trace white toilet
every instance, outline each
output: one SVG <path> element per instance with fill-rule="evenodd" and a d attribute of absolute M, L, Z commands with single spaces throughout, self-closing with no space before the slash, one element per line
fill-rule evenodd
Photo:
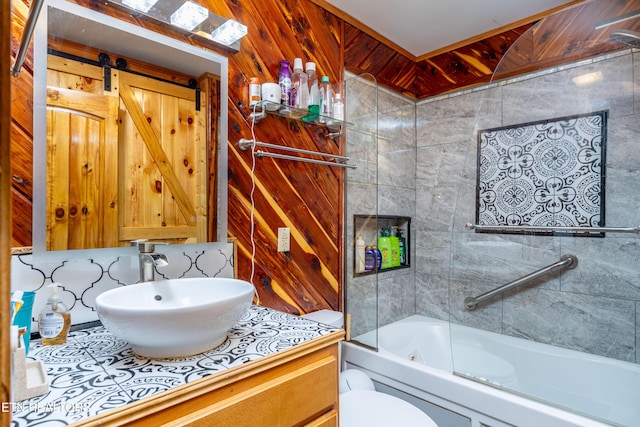
<path fill-rule="evenodd" d="M 354 369 L 347 369 L 340 373 L 339 389 L 340 426 L 345 427 L 438 427 L 436 423 L 421 410 L 400 398 L 376 391 L 373 382 L 364 372 Z M 328 310 L 322 310 L 304 315 L 302 317 L 339 328 L 343 326 L 343 315 L 339 312 Z"/>

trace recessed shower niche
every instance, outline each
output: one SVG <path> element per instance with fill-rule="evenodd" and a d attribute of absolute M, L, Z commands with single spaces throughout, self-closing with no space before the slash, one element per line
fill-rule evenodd
<path fill-rule="evenodd" d="M 584 227 L 605 226 L 605 152 L 608 111 L 600 111 L 591 113 L 478 131 L 478 149 L 476 223 L 480 225 L 497 226 Z M 571 235 L 603 236 L 603 233 L 582 233 L 570 232 Z M 531 234 L 552 234 L 539 231 Z M 526 231 L 518 230 L 513 233 L 523 233 Z"/>

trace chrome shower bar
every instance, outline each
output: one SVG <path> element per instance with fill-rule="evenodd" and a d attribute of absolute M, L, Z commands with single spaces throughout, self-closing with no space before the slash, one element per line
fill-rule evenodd
<path fill-rule="evenodd" d="M 13 77 L 17 77 L 21 70 L 25 59 L 26 53 L 34 31 L 36 23 L 40 13 L 44 0 L 34 0 L 31 4 L 24 28 L 21 42 L 11 73 Z"/>
<path fill-rule="evenodd" d="M 578 257 L 569 254 L 561 256 L 560 260 L 548 266 L 542 268 L 532 273 L 515 280 L 492 290 L 475 297 L 469 297 L 464 300 L 465 308 L 470 311 L 475 309 L 477 305 L 513 289 L 528 283 L 539 278 L 554 272 L 566 269 L 572 269 L 578 266 Z"/>
<path fill-rule="evenodd" d="M 325 153 L 301 149 L 274 144 L 241 138 L 238 143 L 240 149 L 245 150 L 252 146 L 259 147 L 269 148 L 301 154 L 311 155 L 335 159 L 335 161 L 331 161 L 312 159 L 275 153 L 259 150 L 255 152 L 258 157 L 269 157 L 317 164 L 356 169 L 355 165 L 348 164 L 349 158 L 350 157 L 334 155 L 329 153 Z"/>
<path fill-rule="evenodd" d="M 486 231 L 521 232 L 596 232 L 633 233 L 640 234 L 640 226 L 632 227 L 563 227 L 541 226 L 508 226 L 482 225 L 467 223 L 464 228 L 471 230 Z"/>

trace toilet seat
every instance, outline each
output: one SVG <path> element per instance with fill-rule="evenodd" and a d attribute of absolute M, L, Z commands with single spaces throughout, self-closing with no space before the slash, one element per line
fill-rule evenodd
<path fill-rule="evenodd" d="M 410 427 L 438 427 L 434 421 L 416 407 L 396 397 L 376 391 L 361 389 L 356 389 L 340 394 L 340 426 L 345 427 L 393 427 L 397 426 Z"/>

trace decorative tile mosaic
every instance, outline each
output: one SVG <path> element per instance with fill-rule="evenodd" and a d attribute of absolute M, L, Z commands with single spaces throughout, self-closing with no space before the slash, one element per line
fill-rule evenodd
<path fill-rule="evenodd" d="M 53 282 L 61 283 L 60 296 L 70 310 L 73 325 L 82 324 L 98 320 L 95 308 L 95 298 L 101 293 L 114 288 L 137 283 L 140 279 L 138 256 L 134 249 L 124 248 L 122 257 L 104 257 L 96 250 L 96 258 L 75 258 L 62 261 L 42 261 L 30 253 L 13 255 L 11 262 L 11 290 L 36 291 L 36 296 L 33 305 L 31 331 L 35 332 L 39 329 L 36 321 L 39 312 L 45 304 L 50 292 L 47 285 Z M 168 266 L 156 267 L 156 280 L 195 277 L 215 277 L 234 278 L 234 244 L 230 242 L 212 242 L 204 244 L 179 246 L 175 245 L 158 248 L 158 252 L 164 252 L 168 259 Z"/>
<path fill-rule="evenodd" d="M 49 392 L 45 395 L 12 404 L 13 426 L 18 427 L 34 425 L 45 426 L 60 426 L 88 418 L 224 370 L 229 369 L 290 348 L 336 331 L 338 329 L 296 316 L 257 306 L 252 306 L 242 320 L 229 331 L 227 340 L 216 348 L 202 354 L 184 358 L 153 360 L 136 357 L 131 350 L 131 346 L 112 335 L 102 326 L 71 332 L 67 344 L 56 346 L 41 346 L 39 339 L 31 343 L 29 359 L 42 360 L 50 382 Z"/>
<path fill-rule="evenodd" d="M 605 148 L 608 111 L 601 111 L 592 113 L 478 131 L 478 162 L 476 222 L 481 225 L 579 227 L 604 226 L 605 162 Z"/>

